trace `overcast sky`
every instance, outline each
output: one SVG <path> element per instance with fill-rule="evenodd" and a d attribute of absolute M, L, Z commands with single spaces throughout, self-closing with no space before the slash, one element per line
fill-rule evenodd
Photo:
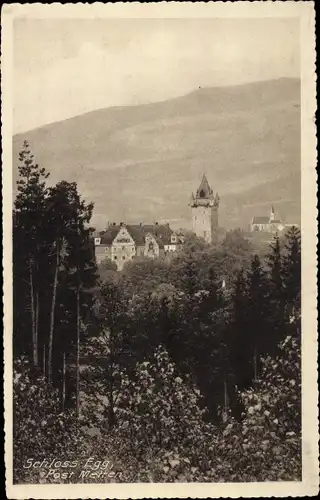
<path fill-rule="evenodd" d="M 44 124 L 68 118 L 95 109 L 112 106 L 138 104 L 163 100 L 187 93 L 199 87 L 241 84 L 246 82 L 284 77 L 299 77 L 299 25 L 296 19 L 271 19 L 120 19 L 98 20 L 25 19 L 15 20 L 14 29 L 14 133 L 22 132 Z"/>

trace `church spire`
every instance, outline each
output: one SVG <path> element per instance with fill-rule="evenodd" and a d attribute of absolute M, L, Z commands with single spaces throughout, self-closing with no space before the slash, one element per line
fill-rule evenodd
<path fill-rule="evenodd" d="M 270 218 L 270 222 L 273 222 L 271 221 L 275 220 L 275 213 L 273 205 L 271 207 Z"/>
<path fill-rule="evenodd" d="M 209 198 L 211 199 L 213 195 L 213 192 L 209 184 L 205 174 L 204 173 L 199 187 L 196 193 L 196 198 Z"/>

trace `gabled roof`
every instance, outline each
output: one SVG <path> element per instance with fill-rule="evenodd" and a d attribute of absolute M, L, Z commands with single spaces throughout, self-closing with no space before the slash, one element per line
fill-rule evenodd
<path fill-rule="evenodd" d="M 173 232 L 167 223 L 162 225 L 158 224 L 154 224 L 152 225 L 144 225 L 143 224 L 142 229 L 145 233 L 145 234 L 149 233 L 153 235 L 157 242 L 160 247 L 162 247 L 165 245 L 169 244 L 171 241 L 171 236 Z"/>
<path fill-rule="evenodd" d="M 101 244 L 110 245 L 111 245 L 114 239 L 117 235 L 119 231 L 121 226 L 119 225 L 112 225 L 104 231 L 102 231 L 98 234 L 101 238 Z"/>
<path fill-rule="evenodd" d="M 153 235 L 160 247 L 167 244 L 171 243 L 171 236 L 173 232 L 168 224 L 163 225 L 155 224 L 149 224 L 144 225 L 138 224 L 129 224 L 124 226 L 127 230 L 130 235 L 133 239 L 136 245 L 141 246 L 145 245 L 145 237 L 148 232 Z M 108 229 L 99 233 L 99 235 L 101 238 L 101 244 L 111 245 L 113 241 L 117 235 L 122 226 L 120 225 L 111 225 Z"/>
<path fill-rule="evenodd" d="M 133 239 L 136 245 L 140 246 L 144 245 L 145 241 L 145 235 L 142 229 L 142 226 L 138 225 L 126 225 L 126 227 L 129 233 Z"/>
<path fill-rule="evenodd" d="M 273 219 L 275 220 L 271 221 L 271 223 L 275 223 L 280 224 L 283 222 L 279 219 Z"/>
<path fill-rule="evenodd" d="M 269 216 L 255 216 L 253 219 L 252 224 L 269 224 L 270 220 Z"/>
<path fill-rule="evenodd" d="M 204 173 L 200 185 L 196 193 L 196 198 L 212 198 L 213 194 L 213 192 L 211 188 L 205 175 Z"/>

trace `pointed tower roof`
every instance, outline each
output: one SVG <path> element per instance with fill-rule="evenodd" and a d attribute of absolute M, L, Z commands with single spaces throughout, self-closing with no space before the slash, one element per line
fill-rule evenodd
<path fill-rule="evenodd" d="M 202 180 L 196 194 L 196 198 L 211 198 L 213 194 L 213 192 L 209 184 L 205 174 L 203 174 Z"/>

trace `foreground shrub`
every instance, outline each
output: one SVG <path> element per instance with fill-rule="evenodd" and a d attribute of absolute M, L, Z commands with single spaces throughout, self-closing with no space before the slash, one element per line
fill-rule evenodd
<path fill-rule="evenodd" d="M 117 424 L 111 431 L 102 425 L 96 435 L 89 435 L 71 412 L 61 413 L 58 394 L 39 375 L 35 376 L 27 362 L 21 358 L 14 366 L 14 476 L 16 482 L 44 482 L 38 471 L 22 467 L 29 457 L 39 460 L 54 458 L 79 460 L 78 475 L 81 470 L 81 462 L 91 456 L 96 460 L 110 460 L 117 475 L 97 480 L 85 476 L 81 482 L 189 482 L 221 482 L 278 481 L 301 480 L 301 422 L 300 345 L 294 337 L 287 337 L 280 345 L 280 354 L 274 359 L 268 357 L 263 360 L 261 375 L 252 388 L 239 394 L 244 406 L 243 418 L 240 423 L 229 417 L 225 423 L 218 427 L 206 422 L 206 411 L 199 391 L 188 377 L 181 379 L 163 346 L 157 349 L 150 361 L 137 363 L 134 377 L 130 378 L 124 372 L 122 376 L 122 389 L 117 400 Z M 76 475 L 72 481 L 79 482 Z"/>

